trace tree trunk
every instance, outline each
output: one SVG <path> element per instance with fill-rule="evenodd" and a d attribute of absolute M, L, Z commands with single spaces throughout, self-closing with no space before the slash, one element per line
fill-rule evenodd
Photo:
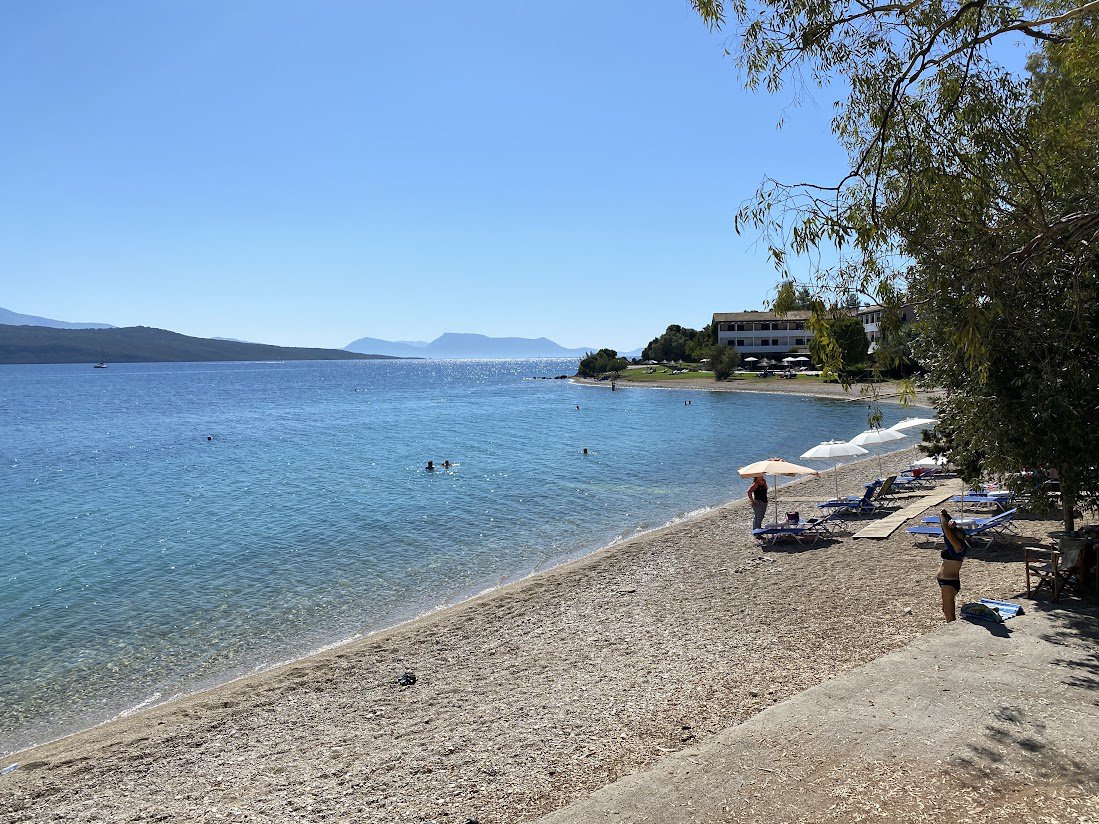
<path fill-rule="evenodd" d="M 1062 516 L 1065 530 L 1069 532 L 1075 531 L 1074 522 L 1074 509 L 1077 497 L 1076 490 L 1076 484 L 1070 479 L 1065 477 L 1065 473 L 1058 471 L 1058 475 L 1062 508 Z"/>

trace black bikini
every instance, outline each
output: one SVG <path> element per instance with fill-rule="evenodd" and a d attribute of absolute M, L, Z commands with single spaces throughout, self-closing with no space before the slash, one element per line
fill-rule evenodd
<path fill-rule="evenodd" d="M 969 549 L 968 543 L 963 539 L 962 542 L 962 547 L 960 552 L 955 551 L 953 546 L 948 538 L 944 534 L 944 541 L 945 547 L 940 553 L 940 557 L 944 560 L 949 560 L 959 562 L 963 561 Z M 940 587 L 947 586 L 953 587 L 956 591 L 960 592 L 960 578 L 951 579 L 941 578 L 936 578 Z"/>

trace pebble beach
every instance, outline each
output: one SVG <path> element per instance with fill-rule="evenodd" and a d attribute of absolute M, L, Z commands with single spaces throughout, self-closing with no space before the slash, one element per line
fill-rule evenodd
<path fill-rule="evenodd" d="M 0 780 L 0 817 L 7 821 L 139 820 L 512 822 L 535 819 L 752 716 L 778 702 L 901 647 L 942 623 L 934 577 L 938 552 L 916 546 L 902 527 L 884 540 L 856 540 L 847 535 L 811 546 L 760 547 L 750 535 L 751 514 L 744 500 L 696 516 L 380 634 L 8 757 L 0 766 L 20 765 Z M 993 549 L 966 560 L 963 598 L 1017 596 L 1023 585 L 1014 551 Z M 834 491 L 833 471 L 779 487 L 779 508 L 810 512 Z M 879 473 L 877 459 L 840 467 L 840 491 L 853 492 Z M 912 448 L 886 456 L 886 471 L 907 466 L 918 454 Z M 1031 520 L 1022 529 L 1040 537 L 1051 525 Z"/>

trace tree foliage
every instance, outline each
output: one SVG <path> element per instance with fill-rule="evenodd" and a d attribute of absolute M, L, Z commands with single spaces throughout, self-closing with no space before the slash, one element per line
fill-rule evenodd
<path fill-rule="evenodd" d="M 740 355 L 732 347 L 716 345 L 712 347 L 709 357 L 711 368 L 714 372 L 715 380 L 725 380 L 732 374 L 740 362 Z"/>
<path fill-rule="evenodd" d="M 578 376 L 596 378 L 609 373 L 615 373 L 625 370 L 628 366 L 628 361 L 624 358 L 619 358 L 616 350 L 605 348 L 593 353 L 589 353 L 580 360 L 578 371 Z"/>
<path fill-rule="evenodd" d="M 842 364 L 847 367 L 856 367 L 864 365 L 867 358 L 869 343 L 863 325 L 859 319 L 837 309 L 833 315 L 827 318 L 828 334 L 815 336 L 809 340 L 809 350 L 814 362 L 826 364 Z"/>
<path fill-rule="evenodd" d="M 768 178 L 737 216 L 738 229 L 754 225 L 767 241 L 782 278 L 791 279 L 785 261 L 830 245 L 838 249 L 837 264 L 811 272 L 807 284 L 815 300 L 811 329 L 821 337 L 826 357 L 842 357 L 826 307 L 854 293 L 894 308 L 903 296 L 917 304 L 922 326 L 912 347 L 938 387 L 948 390 L 939 412 L 952 431 L 952 454 L 972 471 L 1012 471 L 1024 466 L 1056 468 L 1061 477 L 1065 522 L 1071 528 L 1075 504 L 1094 495 L 1099 439 L 1088 426 L 1099 403 L 1099 336 L 1094 311 L 1099 273 L 1099 39 L 1095 34 L 1099 2 L 1009 2 L 915 0 L 905 3 L 819 3 L 814 0 L 763 0 L 755 5 L 692 0 L 697 10 L 712 26 L 724 25 L 726 12 L 739 24 L 738 58 L 750 84 L 775 89 L 799 74 L 821 82 L 838 74 L 847 81 L 849 93 L 838 105 L 832 129 L 849 154 L 850 170 L 839 182 L 785 184 Z M 1029 39 L 1036 49 L 1022 77 L 997 63 L 988 44 L 1006 35 Z"/>
<path fill-rule="evenodd" d="M 642 353 L 642 360 L 697 362 L 709 356 L 711 348 L 716 341 L 716 332 L 711 323 L 698 330 L 674 324 L 668 326 L 664 333 L 650 341 Z"/>

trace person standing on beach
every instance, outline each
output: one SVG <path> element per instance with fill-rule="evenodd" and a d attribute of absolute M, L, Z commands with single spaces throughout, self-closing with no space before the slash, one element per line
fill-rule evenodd
<path fill-rule="evenodd" d="M 947 509 L 940 511 L 940 521 L 944 538 L 944 548 L 940 554 L 942 561 L 937 574 L 937 582 L 940 587 L 944 617 L 948 623 L 956 620 L 955 603 L 957 595 L 960 591 L 960 568 L 969 548 L 964 533 L 951 518 Z"/>
<path fill-rule="evenodd" d="M 768 497 L 768 488 L 765 476 L 761 475 L 754 476 L 752 485 L 748 489 L 747 496 L 751 504 L 753 511 L 753 530 L 761 528 L 767 507 Z"/>

